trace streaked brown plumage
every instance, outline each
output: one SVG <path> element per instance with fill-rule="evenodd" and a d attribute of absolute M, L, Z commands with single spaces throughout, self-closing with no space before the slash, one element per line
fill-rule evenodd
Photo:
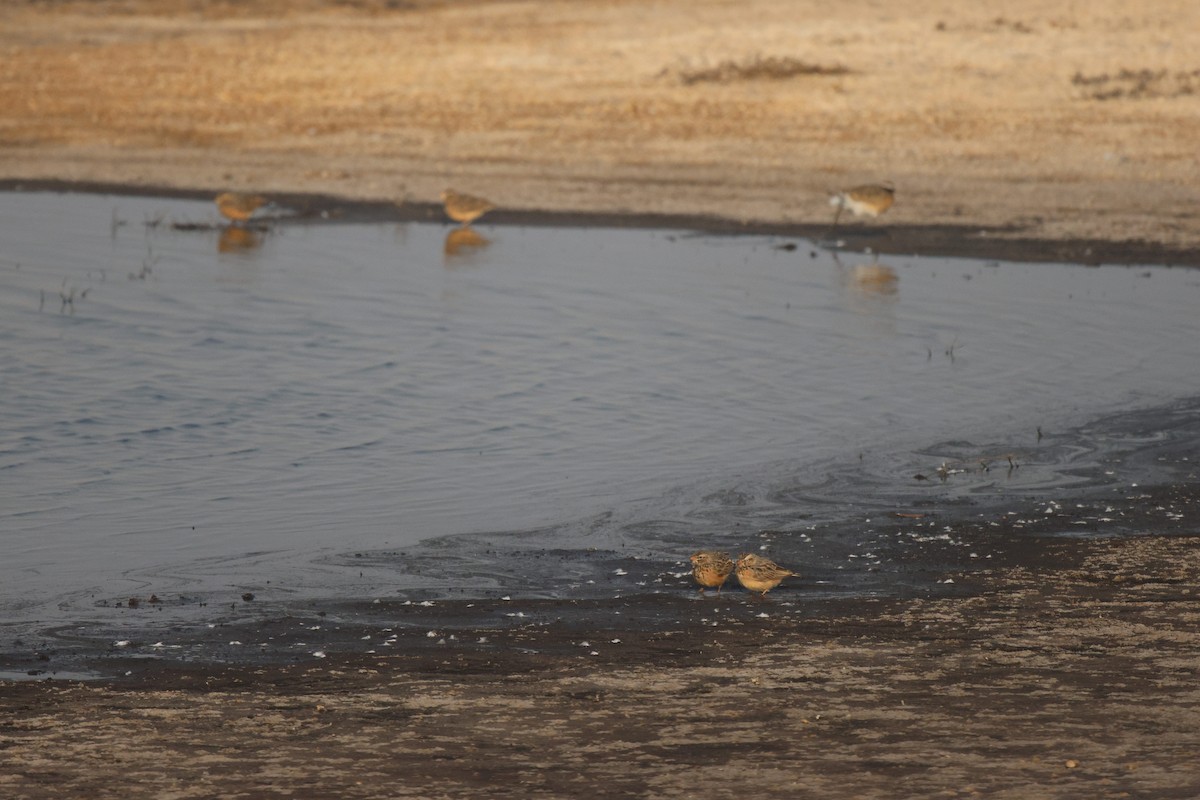
<path fill-rule="evenodd" d="M 693 566 L 693 575 L 702 588 L 716 588 L 718 593 L 729 576 L 734 570 L 735 566 L 731 558 L 725 553 L 714 551 L 699 551 L 690 556 L 690 560 Z"/>
<path fill-rule="evenodd" d="M 466 194 L 459 193 L 452 189 L 447 189 L 441 193 L 441 197 L 447 216 L 456 221 L 468 225 L 473 221 L 495 207 L 489 200 Z"/>
<path fill-rule="evenodd" d="M 268 204 L 268 200 L 262 196 L 231 192 L 225 192 L 216 196 L 215 202 L 219 212 L 225 217 L 236 222 L 244 221 L 250 218 L 257 209 Z"/>
<path fill-rule="evenodd" d="M 887 211 L 894 204 L 895 188 L 889 181 L 881 184 L 872 184 L 857 186 L 843 191 L 831 193 L 830 204 L 837 207 L 833 223 L 835 227 L 843 210 L 847 209 L 857 216 L 877 217 Z"/>
<path fill-rule="evenodd" d="M 766 593 L 780 584 L 785 577 L 798 576 L 798 573 L 782 567 L 769 559 L 753 554 L 741 554 L 735 566 L 735 575 L 742 586 L 751 591 L 758 592 L 765 597 Z"/>

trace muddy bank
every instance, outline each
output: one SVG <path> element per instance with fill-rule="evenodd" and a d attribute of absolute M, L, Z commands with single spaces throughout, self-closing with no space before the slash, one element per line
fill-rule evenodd
<path fill-rule="evenodd" d="M 574 528 L 455 534 L 377 550 L 298 552 L 293 557 L 321 573 L 321 580 L 305 582 L 276 559 L 206 590 L 176 581 L 122 596 L 102 584 L 56 598 L 36 617 L 10 618 L 0 634 L 0 679 L 140 678 L 177 667 L 254 667 L 312 661 L 334 656 L 410 654 L 416 651 L 472 650 L 622 658 L 630 643 L 667 632 L 718 625 L 756 625 L 764 619 L 801 628 L 820 618 L 859 613 L 881 602 L 930 601 L 978 594 L 1006 571 L 1077 564 L 1069 558 L 1099 540 L 1194 535 L 1200 441 L 1200 400 L 1140 411 L 1113 414 L 1072 431 L 1042 432 L 1027 446 L 1000 450 L 957 441 L 935 444 L 905 461 L 858 459 L 832 468 L 817 481 L 782 479 L 757 500 L 733 490 L 709 496 L 694 515 L 719 514 L 727 523 L 700 538 L 693 526 L 658 517 L 623 524 L 619 537 L 598 539 L 587 534 L 589 519 Z M 717 599 L 696 593 L 686 556 L 702 544 L 735 553 L 758 549 L 802 572 L 760 602 L 732 583 Z M 233 560 L 255 562 L 254 553 Z"/>
<path fill-rule="evenodd" d="M 780 247 L 795 248 L 799 257 L 806 257 L 812 249 L 803 240 L 833 249 L 883 254 L 964 257 L 1035 263 L 1200 266 L 1200 248 L 1157 241 L 1098 238 L 1036 239 L 1036 227 L 1025 224 L 989 228 L 966 224 L 843 224 L 836 228 L 825 222 L 742 221 L 718 215 L 499 209 L 488 214 L 481 227 L 502 226 L 646 228 L 781 237 Z M 263 221 L 261 225 L 435 221 L 449 223 L 439 202 L 357 200 L 346 196 L 299 192 L 279 192 L 270 196 L 282 209 L 278 217 Z M 214 196 L 210 190 L 81 181 L 0 179 L 0 191 L 77 193 L 163 197 L 209 200 Z"/>
<path fill-rule="evenodd" d="M 960 497 L 926 501 L 876 524 L 885 534 L 928 527 L 928 536 L 880 559 L 921 578 L 922 588 L 886 596 L 822 594 L 810 575 L 786 583 L 761 601 L 733 587 L 719 595 L 698 595 L 680 564 L 640 565 L 662 578 L 652 589 L 621 581 L 588 597 L 420 598 L 328 603 L 250 618 L 226 614 L 213 625 L 165 630 L 92 649 L 84 660 L 46 649 L 10 666 L 38 673 L 21 682 L 0 682 L 0 788 L 12 797 L 228 797 L 635 796 L 754 796 L 780 793 L 829 797 L 1193 798 L 1200 789 L 1193 756 L 1200 745 L 1200 544 L 1194 520 L 1200 507 L 1195 440 L 1128 425 L 1126 435 L 1150 443 L 1096 468 L 1120 464 L 1121 477 L 1083 492 L 1025 493 L 991 504 Z M 116 677 L 79 683 L 55 671 L 60 664 L 77 664 Z M 1193 415 L 1183 408 L 1159 416 L 1159 430 L 1190 430 Z M 1169 483 L 1129 480 L 1165 468 Z M 189 646 L 204 645 L 208 657 L 189 661 Z M 69 649 L 71 632 L 63 629 L 58 646 Z"/>
<path fill-rule="evenodd" d="M 785 793 L 829 797 L 1194 797 L 1200 789 L 1193 756 L 1200 745 L 1196 650 L 1200 643 L 1200 549 L 1197 538 L 1149 536 L 1135 539 L 1045 540 L 1037 562 L 981 576 L 971 597 L 877 601 L 827 607 L 801 620 L 777 613 L 786 591 L 740 614 L 749 601 L 735 594 L 686 604 L 694 610 L 675 625 L 645 632 L 621 623 L 580 627 L 564 624 L 500 632 L 487 628 L 460 629 L 444 644 L 421 633 L 391 655 L 330 653 L 301 663 L 228 668 L 142 667 L 120 683 L 0 683 L 4 769 L 0 785 L 11 798 L 97 797 L 448 796 L 695 796 L 728 797 Z M 427 609 L 424 624 L 439 625 L 439 611 Z M 680 600 L 653 601 L 679 610 Z"/>

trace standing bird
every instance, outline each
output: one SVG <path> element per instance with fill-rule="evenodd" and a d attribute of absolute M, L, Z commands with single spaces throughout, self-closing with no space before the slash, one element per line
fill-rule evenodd
<path fill-rule="evenodd" d="M 836 228 L 843 209 L 848 209 L 857 216 L 877 217 L 887 211 L 894 203 L 895 188 L 889 181 L 879 184 L 871 184 L 854 187 L 844 191 L 831 193 L 830 204 L 837 207 L 833 224 Z"/>
<path fill-rule="evenodd" d="M 735 570 L 735 565 L 727 554 L 715 551 L 699 551 L 690 556 L 690 560 L 693 566 L 693 574 L 695 579 L 701 586 L 701 592 L 706 588 L 716 588 L 718 594 L 729 576 Z"/>
<path fill-rule="evenodd" d="M 452 219 L 465 225 L 469 225 L 470 223 L 495 207 L 489 200 L 466 194 L 461 194 L 451 189 L 447 189 L 442 192 L 441 197 L 446 214 Z"/>
<path fill-rule="evenodd" d="M 218 211 L 226 218 L 236 223 L 248 220 L 258 208 L 267 205 L 269 201 L 264 197 L 257 195 L 252 195 L 234 192 L 225 192 L 216 196 L 215 201 Z"/>
<path fill-rule="evenodd" d="M 784 578 L 800 574 L 782 567 L 769 559 L 752 554 L 741 554 L 738 559 L 735 569 L 735 575 L 742 586 L 751 591 L 758 592 L 765 598 L 766 593 L 780 584 Z"/>

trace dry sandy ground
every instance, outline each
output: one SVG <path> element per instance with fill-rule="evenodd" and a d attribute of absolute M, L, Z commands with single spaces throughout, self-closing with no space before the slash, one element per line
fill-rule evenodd
<path fill-rule="evenodd" d="M 94 181 L 150 186 L 325 193 L 360 199 L 432 201 L 446 184 L 489 196 L 507 209 L 716 214 L 737 220 L 814 223 L 830 220 L 826 189 L 891 178 L 899 191 L 888 223 L 1017 227 L 1026 239 L 1146 239 L 1185 249 L 1200 243 L 1197 132 L 1200 128 L 1200 7 L 1194 0 L 1097 0 L 1089 2 L 915 0 L 901 4 L 867 0 L 780 2 L 773 0 L 516 0 L 508 3 L 460 0 L 16 0 L 0 5 L 0 178 Z"/>
<path fill-rule="evenodd" d="M 1002 570 L 973 598 L 870 602 L 819 615 L 802 625 L 768 616 L 736 624 L 696 625 L 649 634 L 591 630 L 603 657 L 545 654 L 558 638 L 576 640 L 582 632 L 539 628 L 490 651 L 455 645 L 389 656 L 347 656 L 272 668 L 149 671 L 134 684 L 94 685 L 63 682 L 0 685 L 0 794 L 8 798 L 132 798 L 629 797 L 966 798 L 1194 798 L 1200 795 L 1200 548 L 1196 537 L 1062 542 L 1041 553 L 1048 565 Z M 614 633 L 626 637 L 620 648 L 607 644 Z"/>

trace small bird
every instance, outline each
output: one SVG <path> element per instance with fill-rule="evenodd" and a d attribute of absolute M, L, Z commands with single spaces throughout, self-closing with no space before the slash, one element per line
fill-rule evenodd
<path fill-rule="evenodd" d="M 752 554 L 743 554 L 738 557 L 735 569 L 735 575 L 742 586 L 751 591 L 759 592 L 764 598 L 766 593 L 780 584 L 784 578 L 800 574 L 782 567 L 769 559 Z"/>
<path fill-rule="evenodd" d="M 237 222 L 248 220 L 258 208 L 267 205 L 269 201 L 265 197 L 234 192 L 225 192 L 216 196 L 215 201 L 218 210 L 223 216 L 232 221 Z"/>
<path fill-rule="evenodd" d="M 831 193 L 830 204 L 837 207 L 833 224 L 836 228 L 843 209 L 848 209 L 856 216 L 877 217 L 887 211 L 894 203 L 895 187 L 889 182 L 857 186 L 844 191 Z"/>
<path fill-rule="evenodd" d="M 715 551 L 699 551 L 690 556 L 690 560 L 693 566 L 693 574 L 696 580 L 701 586 L 701 592 L 706 588 L 716 588 L 718 594 L 729 576 L 734 571 L 735 565 L 727 554 Z"/>
<path fill-rule="evenodd" d="M 441 197 L 446 214 L 453 220 L 467 225 L 495 207 L 491 202 L 485 199 L 467 194 L 461 194 L 452 189 L 447 189 L 442 192 Z"/>

